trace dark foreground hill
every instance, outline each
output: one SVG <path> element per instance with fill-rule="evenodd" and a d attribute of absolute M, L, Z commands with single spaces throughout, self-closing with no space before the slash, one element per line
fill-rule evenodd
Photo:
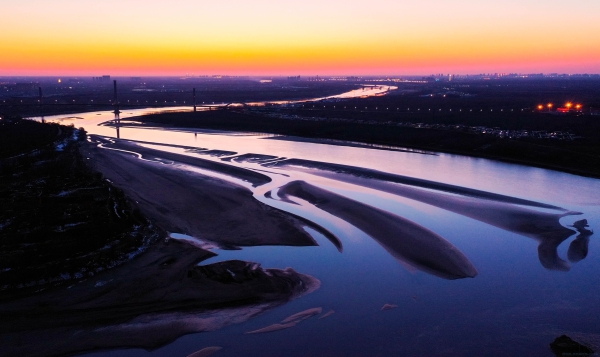
<path fill-rule="evenodd" d="M 98 174 L 90 171 L 78 149 L 78 141 L 85 139 L 85 133 L 72 127 L 38 123 L 24 120 L 16 120 L 0 124 L 0 153 L 4 154 L 0 161 L 0 274 L 0 292 L 21 292 L 83 279 L 125 262 L 141 252 L 157 232 L 139 212 L 133 208 L 121 191 L 112 186 Z"/>

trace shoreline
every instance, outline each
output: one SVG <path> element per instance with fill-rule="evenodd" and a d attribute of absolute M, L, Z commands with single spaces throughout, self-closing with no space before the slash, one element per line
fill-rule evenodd
<path fill-rule="evenodd" d="M 402 264 L 406 264 L 414 268 L 441 278 L 451 280 L 477 276 L 478 272 L 473 264 L 459 249 L 442 237 L 430 230 L 402 217 L 345 197 L 302 181 L 293 181 L 280 188 L 280 194 L 285 196 L 298 197 L 335 216 L 346 221 L 364 232 L 384 248 L 391 255 Z"/>
<path fill-rule="evenodd" d="M 88 352 L 99 349 L 142 348 L 150 350 L 163 346 L 186 334 L 216 330 L 232 324 L 239 324 L 295 299 L 311 293 L 320 288 L 320 282 L 317 278 L 297 272 L 290 268 L 280 269 L 262 268 L 258 262 L 228 260 L 215 263 L 199 264 L 218 254 L 176 240 L 158 238 L 143 253 L 119 266 L 99 272 L 67 286 L 39 290 L 34 293 L 6 296 L 0 309 L 0 344 L 5 346 L 1 356 L 62 356 Z M 263 205 L 254 199 L 249 189 L 225 181 L 166 167 L 165 163 L 140 160 L 130 153 L 110 151 L 83 142 L 79 147 L 81 155 L 92 159 L 92 168 L 109 178 L 112 186 L 117 187 L 127 195 L 127 199 L 166 236 L 165 230 L 213 234 L 206 240 L 220 243 L 223 248 L 235 249 L 239 246 L 268 245 L 310 246 L 318 244 L 302 227 L 313 227 L 311 223 Z M 216 163 L 212 168 L 259 183 L 269 182 L 264 175 Z M 191 162 L 195 159 L 173 154 L 173 158 Z M 177 214 L 170 211 L 183 202 L 179 198 L 186 202 Z M 172 224 L 160 215 L 180 218 Z M 243 217 L 242 222 L 234 223 L 231 216 Z M 154 150 L 138 147 L 150 156 Z M 194 234 L 205 239 L 206 234 Z M 249 220 L 252 227 L 245 227 Z"/>
<path fill-rule="evenodd" d="M 130 153 L 106 150 L 88 143 L 83 149 L 85 156 L 90 157 L 93 168 L 100 172 L 116 186 L 123 190 L 130 199 L 136 201 L 141 212 L 167 231 L 197 237 L 204 241 L 214 242 L 223 246 L 283 245 L 300 246 L 316 245 L 314 239 L 301 228 L 307 223 L 256 201 L 248 188 L 208 176 L 179 169 L 174 165 L 141 160 Z M 266 182 L 271 181 L 268 177 L 258 173 L 187 156 L 160 152 L 161 157 L 166 155 L 175 162 L 191 163 L 210 166 L 212 170 L 221 170 L 225 174 Z M 119 142 L 111 146 L 132 149 L 139 153 L 151 155 L 154 150 Z"/>
<path fill-rule="evenodd" d="M 319 176 L 329 178 L 335 177 L 337 180 L 373 189 L 414 200 L 464 216 L 519 235 L 533 239 L 538 242 L 538 258 L 543 267 L 549 270 L 567 271 L 571 270 L 571 264 L 559 257 L 557 249 L 565 240 L 574 235 L 575 231 L 560 224 L 559 220 L 563 217 L 583 214 L 579 212 L 567 211 L 559 207 L 554 207 L 518 199 L 508 200 L 504 197 L 470 195 L 469 193 L 450 193 L 440 189 L 419 187 L 386 180 L 382 178 L 366 178 L 348 173 L 335 173 L 321 169 L 293 169 Z M 580 232 L 580 243 L 569 247 L 569 254 L 583 257 L 587 256 L 587 244 L 584 240 L 586 235 Z M 554 213 L 539 211 L 532 208 L 552 209 Z M 568 259 L 574 264 L 579 260 Z"/>
<path fill-rule="evenodd" d="M 341 142 L 348 142 L 347 146 L 362 145 L 372 149 L 386 149 L 367 146 L 372 145 L 389 146 L 393 148 L 424 151 L 430 153 L 443 153 L 491 160 L 558 171 L 591 178 L 600 178 L 600 172 L 595 165 L 578 163 L 568 166 L 563 163 L 551 163 L 538 160 L 520 158 L 479 151 L 490 143 L 501 150 L 516 150 L 523 153 L 523 147 L 531 150 L 530 154 L 534 155 L 551 150 L 551 156 L 568 155 L 581 160 L 584 153 L 575 152 L 555 146 L 547 146 L 522 140 L 504 139 L 497 140 L 466 133 L 450 132 L 434 129 L 418 129 L 393 126 L 362 124 L 349 124 L 342 126 L 337 123 L 298 121 L 270 118 L 259 115 L 226 110 L 219 111 L 190 113 L 172 113 L 137 116 L 125 119 L 143 122 L 146 124 L 130 126 L 140 128 L 152 126 L 168 129 L 175 127 L 182 129 L 207 129 L 234 132 L 259 132 L 290 137 L 300 137 L 299 141 L 307 140 L 311 142 L 322 140 L 322 144 L 329 144 L 327 140 L 339 141 L 334 145 L 341 145 Z M 445 142 L 438 146 L 413 143 L 416 139 L 422 142 Z M 466 142 L 475 146 L 468 149 L 456 148 Z M 594 156 L 589 156 L 590 160 L 599 159 Z M 246 119 L 252 117 L 251 121 Z"/>
<path fill-rule="evenodd" d="M 1 356 L 59 356 L 77 354 L 99 349 L 142 348 L 149 350 L 163 346 L 184 335 L 217 330 L 232 324 L 239 324 L 295 299 L 311 293 L 320 288 L 320 280 L 291 269 L 264 269 L 257 263 L 235 260 L 203 265 L 199 263 L 216 255 L 211 252 L 198 248 L 191 248 L 187 243 L 171 240 L 156 243 L 144 254 L 126 264 L 64 289 L 37 294 L 3 304 L 0 308 L 0 343 L 4 348 Z"/>

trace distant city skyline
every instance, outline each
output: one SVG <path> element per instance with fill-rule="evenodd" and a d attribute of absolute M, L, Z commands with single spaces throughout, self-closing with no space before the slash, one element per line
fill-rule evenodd
<path fill-rule="evenodd" d="M 273 0 L 209 2 L 200 0 L 174 0 L 167 2 L 152 2 L 137 0 L 106 1 L 78 0 L 22 0 L 18 2 L 0 1 L 0 10 L 3 14 L 3 34 L 0 38 L 0 76 L 32 75 L 93 76 L 108 74 L 115 76 L 198 75 L 259 75 L 263 76 L 294 75 L 428 75 L 433 73 L 462 74 L 497 73 L 600 73 L 600 24 L 595 17 L 600 11 L 600 2 L 573 0 L 567 4 L 557 0 L 488 0 L 428 0 L 412 3 L 387 0 L 308 1 L 292 3 Z"/>
<path fill-rule="evenodd" d="M 57 80 L 60 82 L 65 79 L 76 80 L 89 80 L 102 82 L 103 81 L 109 82 L 113 80 L 141 80 L 155 78 L 170 78 L 207 80 L 224 79 L 248 79 L 269 81 L 272 79 L 283 79 L 301 81 L 394 81 L 402 82 L 404 81 L 413 82 L 438 81 L 453 81 L 462 80 L 460 81 L 495 79 L 519 79 L 564 78 L 583 79 L 587 78 L 596 79 L 600 79 L 600 73 L 554 73 L 485 73 L 459 74 L 447 73 L 407 75 L 300 75 L 296 76 L 282 75 L 264 75 L 256 74 L 246 75 L 242 74 L 238 75 L 217 75 L 213 74 L 205 75 L 198 75 L 190 73 L 169 75 L 148 75 L 140 76 L 133 74 L 103 75 L 99 76 L 93 75 L 63 75 L 59 74 L 39 75 L 32 75 L 28 74 L 18 75 L 0 75 L 0 79 L 33 79 Z"/>

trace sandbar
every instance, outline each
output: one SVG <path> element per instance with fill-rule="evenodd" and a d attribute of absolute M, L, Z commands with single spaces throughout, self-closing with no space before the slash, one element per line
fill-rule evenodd
<path fill-rule="evenodd" d="M 532 205 L 524 206 L 503 200 L 489 199 L 467 195 L 458 195 L 390 182 L 365 178 L 343 173 L 338 174 L 318 172 L 317 175 L 323 176 L 389 193 L 421 202 L 474 219 L 510 232 L 534 239 L 539 243 L 538 250 L 538 256 L 541 263 L 544 267 L 551 270 L 567 271 L 571 268 L 568 263 L 559 257 L 557 251 L 558 246 L 576 232 L 561 225 L 559 220 L 565 216 L 582 214 L 578 212 L 567 211 L 561 208 L 556 209 L 554 213 L 533 209 Z M 584 236 L 589 233 L 583 232 L 581 238 L 572 244 L 572 262 L 582 260 L 586 255 L 587 242 Z"/>
<path fill-rule="evenodd" d="M 105 145 L 114 148 L 131 151 L 138 153 L 143 157 L 155 158 L 156 157 L 197 167 L 208 170 L 226 174 L 236 178 L 250 182 L 255 187 L 265 184 L 271 181 L 268 176 L 249 170 L 230 165 L 195 157 L 157 150 L 138 145 L 134 142 L 119 140 L 112 142 L 104 140 L 97 136 L 89 136 L 94 140 L 101 142 Z M 228 155 L 237 154 L 234 152 L 211 150 L 200 150 L 195 153 L 198 154 L 212 156 L 221 156 L 224 152 Z M 174 146 L 172 145 L 153 144 L 163 146 Z"/>
<path fill-rule="evenodd" d="M 456 279 L 477 276 L 477 270 L 466 256 L 459 249 L 437 234 L 415 223 L 396 215 L 342 196 L 301 181 L 294 181 L 282 187 L 279 191 L 280 195 L 286 195 L 298 197 L 307 201 L 321 209 L 350 223 L 367 234 L 375 240 L 393 256 L 400 261 L 408 264 L 418 269 L 445 279 Z"/>
<path fill-rule="evenodd" d="M 401 175 L 388 173 L 376 170 L 338 164 L 299 159 L 288 159 L 286 160 L 278 161 L 269 165 L 288 169 L 301 171 L 326 177 L 331 177 L 337 179 L 337 174 L 345 174 L 363 178 L 367 178 L 396 183 L 450 193 L 496 201 L 542 208 L 557 209 L 562 209 L 559 207 L 534 201 L 494 193 L 475 189 Z"/>
<path fill-rule="evenodd" d="M 55 356 L 79 353 L 92 349 L 130 347 L 152 349 L 166 344 L 185 334 L 215 330 L 231 324 L 240 323 L 319 288 L 319 280 L 296 272 L 291 269 L 266 269 L 255 263 L 236 260 L 198 266 L 200 262 L 215 255 L 211 252 L 194 248 L 182 242 L 171 240 L 154 244 L 147 252 L 126 264 L 66 289 L 57 290 L 2 304 L 0 308 L 0 343 L 3 347 L 2 356 Z"/>
<path fill-rule="evenodd" d="M 296 322 L 296 323 L 304 320 L 316 315 L 320 314 L 322 311 L 322 307 L 317 307 L 319 308 L 311 308 L 298 313 L 292 315 L 283 320 L 282 319 L 282 323 Z"/>
<path fill-rule="evenodd" d="M 222 349 L 222 347 L 216 346 L 210 346 L 212 347 L 207 347 L 202 349 L 187 356 L 188 357 L 205 357 L 213 354 L 217 352 Z"/>
<path fill-rule="evenodd" d="M 286 245 L 295 246 L 307 246 L 316 245 L 314 239 L 302 229 L 307 222 L 270 207 L 256 200 L 248 188 L 208 176 L 177 169 L 172 165 L 165 165 L 155 162 L 140 160 L 135 156 L 127 153 L 99 148 L 92 144 L 87 144 L 81 150 L 84 155 L 91 158 L 91 165 L 115 185 L 123 190 L 129 198 L 136 201 L 141 212 L 167 231 L 181 233 L 226 246 Z M 130 144 L 119 142 L 116 147 L 128 150 L 133 149 L 143 155 L 156 156 L 199 166 L 215 164 L 209 167 L 227 173 L 233 172 L 236 176 L 241 171 L 249 173 L 254 177 L 268 177 L 258 173 L 200 159 L 148 149 Z"/>

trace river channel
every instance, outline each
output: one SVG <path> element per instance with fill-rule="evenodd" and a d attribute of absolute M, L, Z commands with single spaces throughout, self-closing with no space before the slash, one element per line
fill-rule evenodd
<path fill-rule="evenodd" d="M 449 154 L 421 152 L 400 148 L 385 149 L 347 146 L 336 142 L 308 142 L 283 136 L 190 129 L 140 128 L 105 124 L 115 119 L 113 112 L 101 111 L 48 117 L 44 119 L 84 128 L 89 134 L 112 141 L 132 142 L 144 148 L 190 156 L 262 173 L 272 180 L 267 184 L 255 186 L 234 176 L 175 163 L 176 169 L 197 172 L 249 188 L 258 201 L 314 222 L 336 238 L 327 237 L 311 228 L 305 228 L 319 245 L 308 247 L 269 246 L 245 247 L 240 250 L 212 249 L 218 255 L 200 264 L 235 259 L 257 262 L 268 268 L 291 268 L 321 280 L 320 289 L 240 324 L 233 324 L 216 331 L 190 334 L 156 350 L 130 349 L 90 353 L 86 356 L 186 356 L 210 345 L 223 347 L 214 356 L 483 356 L 508 355 L 553 356 L 548 344 L 563 333 L 591 344 L 600 343 L 600 276 L 599 243 L 592 231 L 600 226 L 600 180 L 538 168 Z M 244 334 L 278 322 L 294 313 L 316 307 L 335 312 L 320 320 L 317 316 L 284 330 L 260 334 Z M 121 120 L 151 112 L 190 109 L 184 108 L 122 110 Z M 172 232 L 175 239 L 188 232 Z"/>

